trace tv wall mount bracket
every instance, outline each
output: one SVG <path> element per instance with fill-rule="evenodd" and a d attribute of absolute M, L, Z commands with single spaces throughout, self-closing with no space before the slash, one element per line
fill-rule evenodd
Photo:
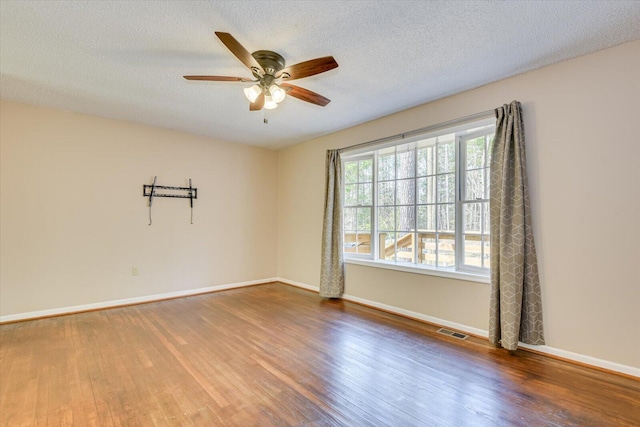
<path fill-rule="evenodd" d="M 154 176 L 153 184 L 149 185 L 143 184 L 143 196 L 148 197 L 149 203 L 148 202 L 149 210 L 149 225 L 152 225 L 151 212 L 154 197 L 184 198 L 189 199 L 191 212 L 191 224 L 193 224 L 193 200 L 197 198 L 197 188 L 192 187 L 192 182 L 189 178 L 189 186 L 187 187 L 164 186 L 156 185 L 157 180 L 157 176 Z M 171 192 L 159 192 L 156 190 L 168 190 Z"/>

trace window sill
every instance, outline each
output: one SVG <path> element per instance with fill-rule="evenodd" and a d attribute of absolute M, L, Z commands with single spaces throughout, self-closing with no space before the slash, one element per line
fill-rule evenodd
<path fill-rule="evenodd" d="M 353 264 L 377 268 L 380 268 L 405 272 L 419 274 L 434 276 L 488 284 L 490 283 L 490 277 L 466 272 L 438 270 L 421 266 L 385 261 L 376 261 L 369 259 L 346 258 L 345 256 L 344 262 L 348 264 Z"/>

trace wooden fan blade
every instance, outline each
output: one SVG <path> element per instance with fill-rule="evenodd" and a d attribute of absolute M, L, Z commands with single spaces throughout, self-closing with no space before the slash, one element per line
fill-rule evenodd
<path fill-rule="evenodd" d="M 256 101 L 250 104 L 250 111 L 258 111 L 262 109 L 264 105 L 265 100 L 265 96 L 264 93 L 260 93 L 260 94 L 256 100 Z"/>
<path fill-rule="evenodd" d="M 251 54 L 232 36 L 228 33 L 220 32 L 214 32 L 223 43 L 242 63 L 250 69 L 255 68 L 259 70 L 262 70 L 261 66 Z"/>
<path fill-rule="evenodd" d="M 312 91 L 294 85 L 283 83 L 279 86 L 287 88 L 287 94 L 294 97 L 307 102 L 321 106 L 326 106 L 330 101 L 329 99 Z"/>
<path fill-rule="evenodd" d="M 247 78 L 236 77 L 222 76 L 200 76 L 194 75 L 196 76 L 182 76 L 188 80 L 211 81 L 228 81 L 247 82 L 254 80 Z"/>
<path fill-rule="evenodd" d="M 277 77 L 282 76 L 284 79 L 289 80 L 299 79 L 325 72 L 338 67 L 338 64 L 332 56 L 325 57 L 319 58 L 292 65 L 285 68 L 279 73 Z M 289 74 L 289 78 L 282 74 Z"/>

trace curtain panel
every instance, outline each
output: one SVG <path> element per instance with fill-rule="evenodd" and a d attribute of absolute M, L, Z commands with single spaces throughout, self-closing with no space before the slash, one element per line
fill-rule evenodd
<path fill-rule="evenodd" d="M 342 235 L 343 223 L 342 178 L 342 166 L 339 149 L 327 150 L 326 164 L 324 216 L 322 237 L 321 260 L 321 273 L 319 290 L 320 296 L 330 298 L 340 298 L 344 291 L 343 234 Z"/>
<path fill-rule="evenodd" d="M 529 344 L 544 345 L 541 294 L 536 255 L 532 231 L 525 156 L 525 141 L 521 107 L 520 102 L 515 101 L 496 109 L 496 131 L 490 167 L 490 222 L 491 278 L 489 340 L 509 350 L 517 349 L 519 341 Z"/>

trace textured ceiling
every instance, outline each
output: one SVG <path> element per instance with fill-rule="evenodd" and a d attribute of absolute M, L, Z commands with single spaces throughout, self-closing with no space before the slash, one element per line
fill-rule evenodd
<path fill-rule="evenodd" d="M 0 96 L 4 99 L 202 134 L 229 141 L 274 148 L 291 145 L 536 68 L 640 38 L 640 1 L 236 1 L 0 1 Z M 251 77 L 250 73 L 214 35 L 214 31 L 230 32 L 247 50 L 274 49 L 291 64 L 333 54 L 340 68 L 293 83 L 331 98 L 332 102 L 324 108 L 289 97 L 274 111 L 251 112 L 242 91 L 246 83 L 185 81 L 181 76 L 203 74 Z"/>

